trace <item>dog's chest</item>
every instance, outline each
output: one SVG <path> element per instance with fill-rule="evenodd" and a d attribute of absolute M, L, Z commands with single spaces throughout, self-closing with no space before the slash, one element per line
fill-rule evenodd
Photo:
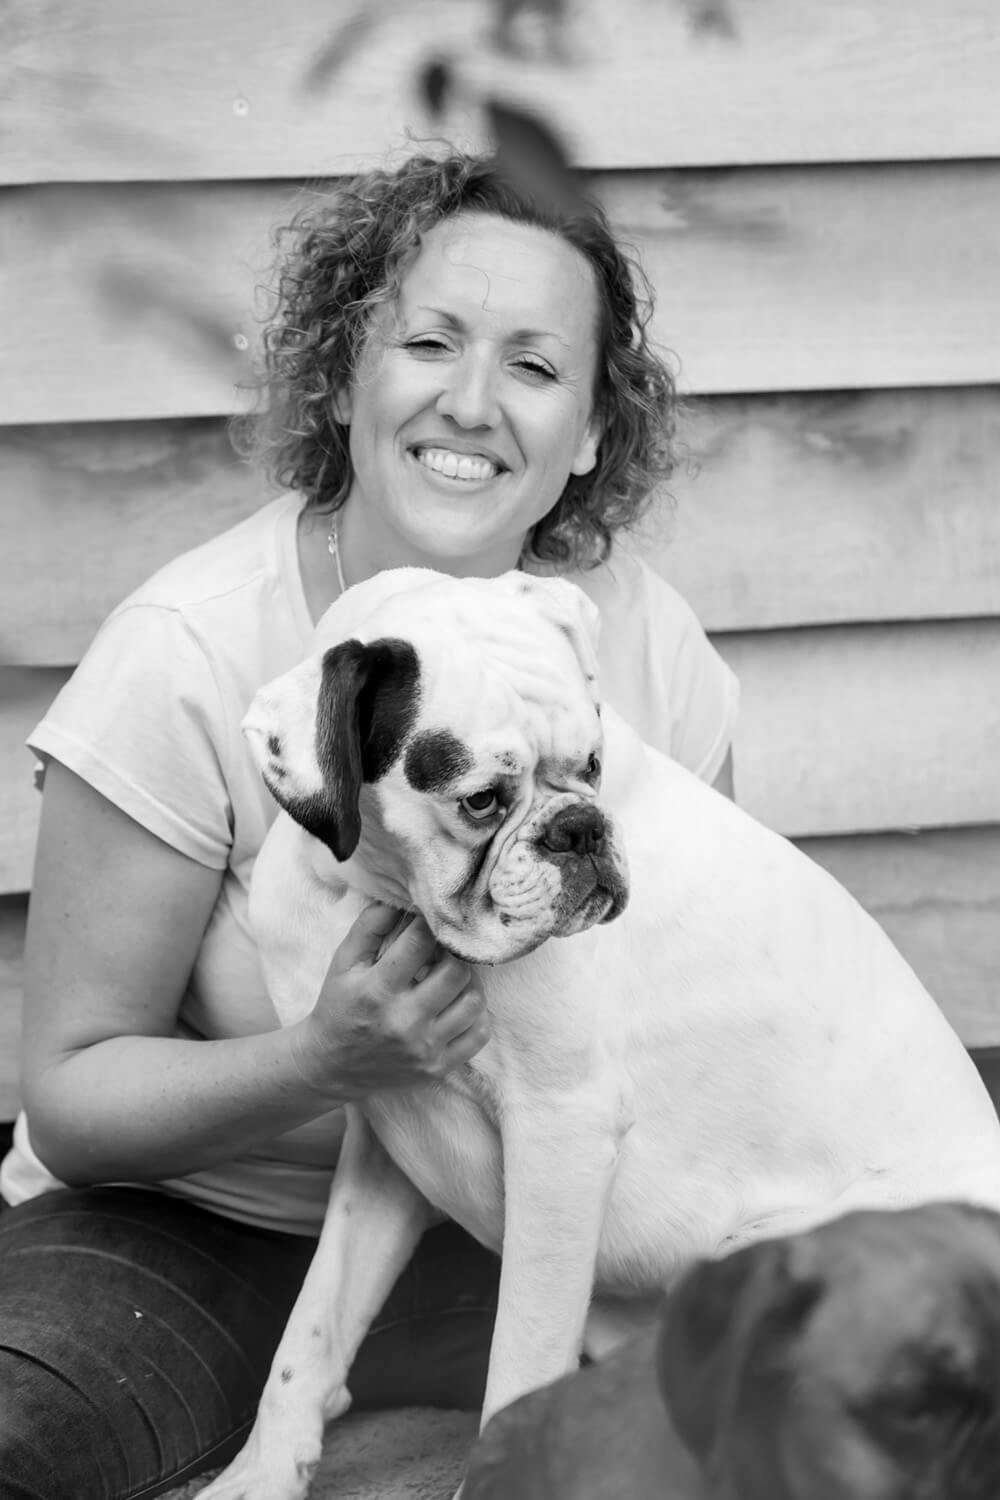
<path fill-rule="evenodd" d="M 478 1240 L 499 1253 L 502 1244 L 504 1208 L 502 1147 L 498 1124 L 498 1101 L 494 1086 L 482 1069 L 470 1064 L 450 1075 L 446 1081 L 406 1091 L 386 1092 L 370 1096 L 362 1108 L 390 1156 L 432 1204 L 460 1224 Z"/>

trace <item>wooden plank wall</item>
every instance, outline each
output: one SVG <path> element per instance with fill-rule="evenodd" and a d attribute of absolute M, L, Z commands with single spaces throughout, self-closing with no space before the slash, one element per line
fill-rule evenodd
<path fill-rule="evenodd" d="M 231 523 L 266 497 L 260 479 L 230 456 L 224 417 L 245 402 L 271 234 L 304 182 L 375 162 L 431 129 L 412 85 L 418 65 L 435 54 L 458 58 L 466 92 L 447 129 L 464 142 L 483 138 L 476 98 L 485 91 L 542 108 L 560 129 L 658 286 L 657 335 L 679 358 L 689 462 L 647 527 L 643 549 L 694 604 L 742 679 L 744 708 L 736 745 L 737 800 L 804 845 L 884 922 L 974 1048 L 1000 1044 L 1000 505 L 1000 109 L 1000 19 L 992 0 L 862 0 L 662 0 L 580 1 L 547 57 L 542 7 L 522 6 L 523 32 L 498 41 L 488 0 L 330 6 L 326 0 L 300 0 L 291 29 L 262 1 L 148 0 L 10 0 L 0 65 L 0 312 L 6 351 L 0 372 L 0 1119 L 13 1111 L 21 946 L 38 806 L 22 741 L 112 604 L 169 556 Z"/>

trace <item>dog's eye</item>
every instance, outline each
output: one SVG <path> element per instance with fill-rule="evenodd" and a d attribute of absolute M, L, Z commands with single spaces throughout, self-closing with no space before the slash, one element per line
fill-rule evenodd
<path fill-rule="evenodd" d="M 601 771 L 601 762 L 599 758 L 596 754 L 592 753 L 588 760 L 586 770 L 586 778 L 591 781 L 595 781 L 600 777 Z"/>
<path fill-rule="evenodd" d="M 872 1403 L 866 1415 L 868 1424 L 891 1431 L 918 1428 L 928 1424 L 974 1423 L 988 1420 L 992 1406 L 991 1397 L 972 1379 L 950 1369 L 929 1371 L 919 1383 L 887 1393 Z"/>
<path fill-rule="evenodd" d="M 494 815 L 501 805 L 494 789 L 486 789 L 467 796 L 461 799 L 460 806 L 471 818 L 478 820 L 484 820 Z"/>

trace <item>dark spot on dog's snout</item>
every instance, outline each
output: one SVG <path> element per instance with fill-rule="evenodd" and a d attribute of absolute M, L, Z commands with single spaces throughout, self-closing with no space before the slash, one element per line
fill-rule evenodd
<path fill-rule="evenodd" d="M 472 768 L 473 761 L 468 749 L 449 729 L 424 730 L 416 736 L 406 750 L 403 769 L 407 780 L 414 789 L 421 792 L 441 792 Z"/>
<path fill-rule="evenodd" d="M 280 757 L 282 753 L 282 742 L 279 736 L 273 733 L 269 733 L 267 740 L 267 745 L 268 753 L 273 757 Z"/>

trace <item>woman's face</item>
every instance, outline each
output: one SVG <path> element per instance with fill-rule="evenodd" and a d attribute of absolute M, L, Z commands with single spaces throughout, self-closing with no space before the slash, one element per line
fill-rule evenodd
<path fill-rule="evenodd" d="M 515 564 L 526 532 L 556 504 L 570 475 L 588 472 L 595 464 L 599 435 L 593 409 L 597 354 L 598 294 L 588 260 L 557 235 L 490 215 L 462 215 L 440 222 L 428 232 L 403 278 L 398 301 L 378 311 L 355 381 L 337 398 L 337 420 L 349 423 L 354 480 L 344 515 L 344 532 L 380 566 L 411 559 L 458 571 L 501 571 Z"/>

